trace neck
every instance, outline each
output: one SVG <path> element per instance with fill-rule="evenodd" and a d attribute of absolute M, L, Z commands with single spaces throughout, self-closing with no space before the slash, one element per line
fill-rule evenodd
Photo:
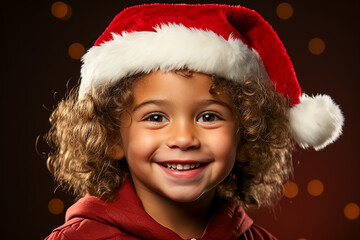
<path fill-rule="evenodd" d="M 137 192 L 145 210 L 153 219 L 163 226 L 175 232 L 183 239 L 192 238 L 200 238 L 204 231 L 211 215 L 211 204 L 215 190 L 212 190 L 193 202 L 175 202 L 163 196 L 149 192 Z"/>

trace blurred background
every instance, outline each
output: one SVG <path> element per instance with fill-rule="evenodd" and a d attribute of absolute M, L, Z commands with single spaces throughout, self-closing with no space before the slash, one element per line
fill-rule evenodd
<path fill-rule="evenodd" d="M 80 58 L 92 45 L 117 13 L 128 6 L 153 2 L 136 0 L 130 1 L 111 0 L 101 1 L 89 1 L 71 0 L 60 2 L 50 1 L 6 1 L 1 4 L 2 44 L 1 50 L 2 60 L 1 100 L 2 154 L 2 197 L 4 204 L 2 239 L 43 239 L 56 227 L 63 223 L 66 209 L 74 202 L 74 196 L 58 189 L 46 167 L 46 158 L 40 156 L 49 149 L 41 138 L 49 128 L 48 119 L 52 108 L 64 95 L 68 86 L 73 87 L 78 81 L 80 69 Z M 359 28 L 359 0 L 328 1 L 322 0 L 275 1 L 271 0 L 205 1 L 185 1 L 156 1 L 160 2 L 207 3 L 220 3 L 244 6 L 256 10 L 271 24 L 282 40 L 294 64 L 301 87 L 308 94 L 324 93 L 330 95 L 341 107 L 346 119 L 343 134 L 338 141 L 322 151 L 304 150 L 298 149 L 294 155 L 295 177 L 284 186 L 284 196 L 278 206 L 271 210 L 250 211 L 249 215 L 260 225 L 267 229 L 280 239 L 294 240 L 347 239 L 351 240 L 360 239 L 360 228 L 359 207 L 360 203 L 359 110 L 360 73 Z M 40 155 L 35 152 L 35 141 L 40 136 L 38 147 Z"/>

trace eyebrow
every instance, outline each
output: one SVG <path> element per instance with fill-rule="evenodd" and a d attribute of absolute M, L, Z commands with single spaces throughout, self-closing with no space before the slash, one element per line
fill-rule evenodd
<path fill-rule="evenodd" d="M 200 104 L 202 106 L 208 106 L 214 104 L 221 105 L 225 107 L 232 112 L 232 109 L 230 105 L 222 101 L 214 99 L 209 99 L 207 100 L 201 101 Z"/>
<path fill-rule="evenodd" d="M 200 101 L 199 105 L 202 107 L 208 106 L 213 104 L 220 105 L 225 107 L 232 112 L 233 110 L 230 106 L 230 105 L 222 101 L 221 101 L 214 99 L 208 99 L 206 100 Z M 132 112 L 134 112 L 138 109 L 147 105 L 166 105 L 167 100 L 149 100 L 138 104 L 133 108 Z"/>
<path fill-rule="evenodd" d="M 136 105 L 132 111 L 133 112 L 134 112 L 138 109 L 144 106 L 153 104 L 154 105 L 165 105 L 165 102 L 167 101 L 163 100 L 148 100 Z"/>

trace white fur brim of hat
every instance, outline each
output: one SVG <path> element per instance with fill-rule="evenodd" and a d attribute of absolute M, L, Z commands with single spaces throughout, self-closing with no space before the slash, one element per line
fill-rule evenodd
<path fill-rule="evenodd" d="M 186 67 L 194 71 L 212 74 L 232 80 L 237 80 L 245 76 L 262 76 L 265 71 L 255 50 L 251 50 L 239 39 L 235 39 L 231 37 L 227 40 L 211 31 L 206 31 L 192 28 L 188 28 L 180 24 L 164 24 L 154 28 L 155 32 L 146 31 L 117 34 L 113 34 L 113 39 L 98 46 L 94 46 L 82 57 L 83 65 L 81 71 L 81 77 L 82 79 L 79 91 L 79 95 L 80 99 L 94 87 L 107 83 L 111 83 L 130 75 L 138 73 L 149 73 L 159 69 L 165 72 L 173 70 L 177 70 Z"/>
<path fill-rule="evenodd" d="M 191 70 L 215 75 L 239 82 L 246 77 L 255 76 L 266 79 L 268 75 L 256 49 L 251 49 L 239 39 L 231 38 L 227 40 L 211 31 L 207 31 L 186 27 L 180 24 L 163 24 L 155 28 L 154 32 L 149 31 L 113 34 L 113 39 L 98 46 L 93 46 L 82 58 L 83 63 L 81 71 L 81 82 L 79 90 L 79 100 L 83 99 L 87 93 L 91 93 L 92 89 L 104 84 L 113 83 L 125 77 L 139 73 L 149 73 L 159 69 L 164 72 L 181 69 L 185 67 Z M 344 118 L 339 108 L 328 95 L 319 95 L 313 98 L 305 95 L 300 98 L 300 103 L 291 108 L 289 112 L 289 120 L 293 137 L 302 148 L 312 147 L 318 151 L 336 140 L 341 134 Z"/>

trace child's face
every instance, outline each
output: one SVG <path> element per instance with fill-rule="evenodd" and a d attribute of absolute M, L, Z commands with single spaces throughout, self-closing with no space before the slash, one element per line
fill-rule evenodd
<path fill-rule="evenodd" d="M 212 96 L 209 92 L 212 81 L 210 77 L 204 74 L 194 73 L 192 77 L 187 78 L 173 72 L 165 73 L 158 71 L 145 76 L 135 84 L 133 91 L 134 97 L 134 103 L 129 114 L 123 114 L 121 131 L 122 139 L 122 149 L 127 160 L 136 191 L 141 198 L 142 193 L 149 193 L 162 196 L 177 202 L 191 202 L 206 194 L 211 194 L 215 191 L 215 187 L 230 173 L 236 157 L 237 147 L 239 141 L 235 134 L 235 127 L 234 117 L 231 110 L 232 105 L 227 96 L 223 95 Z"/>

